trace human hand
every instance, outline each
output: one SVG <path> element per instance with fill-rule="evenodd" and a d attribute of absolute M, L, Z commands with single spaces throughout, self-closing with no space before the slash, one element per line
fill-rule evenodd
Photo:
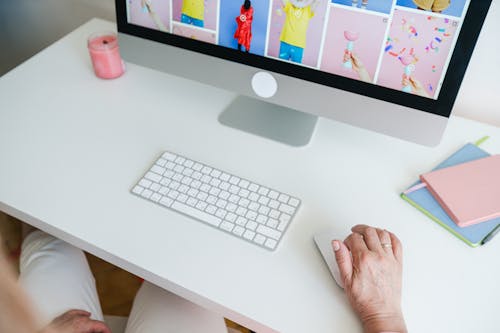
<path fill-rule="evenodd" d="M 371 83 L 373 81 L 372 80 L 369 74 L 360 58 L 355 54 L 351 52 L 344 54 L 344 62 L 351 60 L 353 70 L 358 73 L 360 80 Z"/>
<path fill-rule="evenodd" d="M 46 328 L 41 331 L 41 333 L 111 333 L 111 331 L 106 324 L 100 321 L 90 319 L 90 313 L 86 311 L 80 310 L 70 310 L 61 315 L 53 320 Z"/>
<path fill-rule="evenodd" d="M 412 89 L 413 92 L 418 95 L 425 97 L 429 97 L 429 96 L 420 81 L 411 76 L 403 75 L 402 84 L 404 86 L 406 86 L 411 85 Z"/>
<path fill-rule="evenodd" d="M 335 239 L 332 243 L 345 291 L 353 309 L 362 321 L 365 333 L 394 332 L 407 332 L 401 308 L 402 266 L 402 246 L 398 238 L 393 234 L 385 230 L 378 229 L 364 225 L 358 225 L 352 228 L 353 233 L 343 242 Z"/>

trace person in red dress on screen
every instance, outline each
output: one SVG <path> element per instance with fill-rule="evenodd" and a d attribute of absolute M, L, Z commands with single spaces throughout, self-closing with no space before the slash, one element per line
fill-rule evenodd
<path fill-rule="evenodd" d="M 245 0 L 243 5 L 241 7 L 240 12 L 240 16 L 236 17 L 237 27 L 234 37 L 238 43 L 238 50 L 242 51 L 242 46 L 244 46 L 247 53 L 249 53 L 252 36 L 251 28 L 252 30 L 253 12 L 253 8 L 250 0 Z"/>

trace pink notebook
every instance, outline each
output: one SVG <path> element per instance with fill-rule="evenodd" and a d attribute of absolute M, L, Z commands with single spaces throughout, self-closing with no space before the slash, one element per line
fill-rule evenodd
<path fill-rule="evenodd" d="M 434 171 L 420 176 L 420 178 L 434 197 L 457 225 L 463 227 L 493 219 L 500 216 L 500 155 L 495 155 L 485 158 Z"/>

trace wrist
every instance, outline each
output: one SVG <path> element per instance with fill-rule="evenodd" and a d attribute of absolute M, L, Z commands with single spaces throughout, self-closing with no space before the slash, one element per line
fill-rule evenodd
<path fill-rule="evenodd" d="M 392 315 L 387 315 L 381 316 L 381 315 L 370 318 L 368 318 L 363 321 L 363 325 L 364 333 L 407 333 L 406 325 L 402 314 L 396 314 Z"/>

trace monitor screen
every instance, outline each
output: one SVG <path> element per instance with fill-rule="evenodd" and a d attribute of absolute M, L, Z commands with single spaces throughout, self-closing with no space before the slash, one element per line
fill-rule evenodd
<path fill-rule="evenodd" d="M 132 0 L 128 2 L 128 22 L 173 33 L 177 35 L 297 65 L 414 94 L 437 99 L 470 0 L 449 1 L 387 0 L 279 0 L 175 0 L 171 1 L 145 0 Z"/>
<path fill-rule="evenodd" d="M 490 1 L 446 0 L 118 0 L 117 5 L 119 30 L 127 33 L 229 60 L 391 102 L 444 116 L 449 116 L 468 62 L 488 8 Z"/>

